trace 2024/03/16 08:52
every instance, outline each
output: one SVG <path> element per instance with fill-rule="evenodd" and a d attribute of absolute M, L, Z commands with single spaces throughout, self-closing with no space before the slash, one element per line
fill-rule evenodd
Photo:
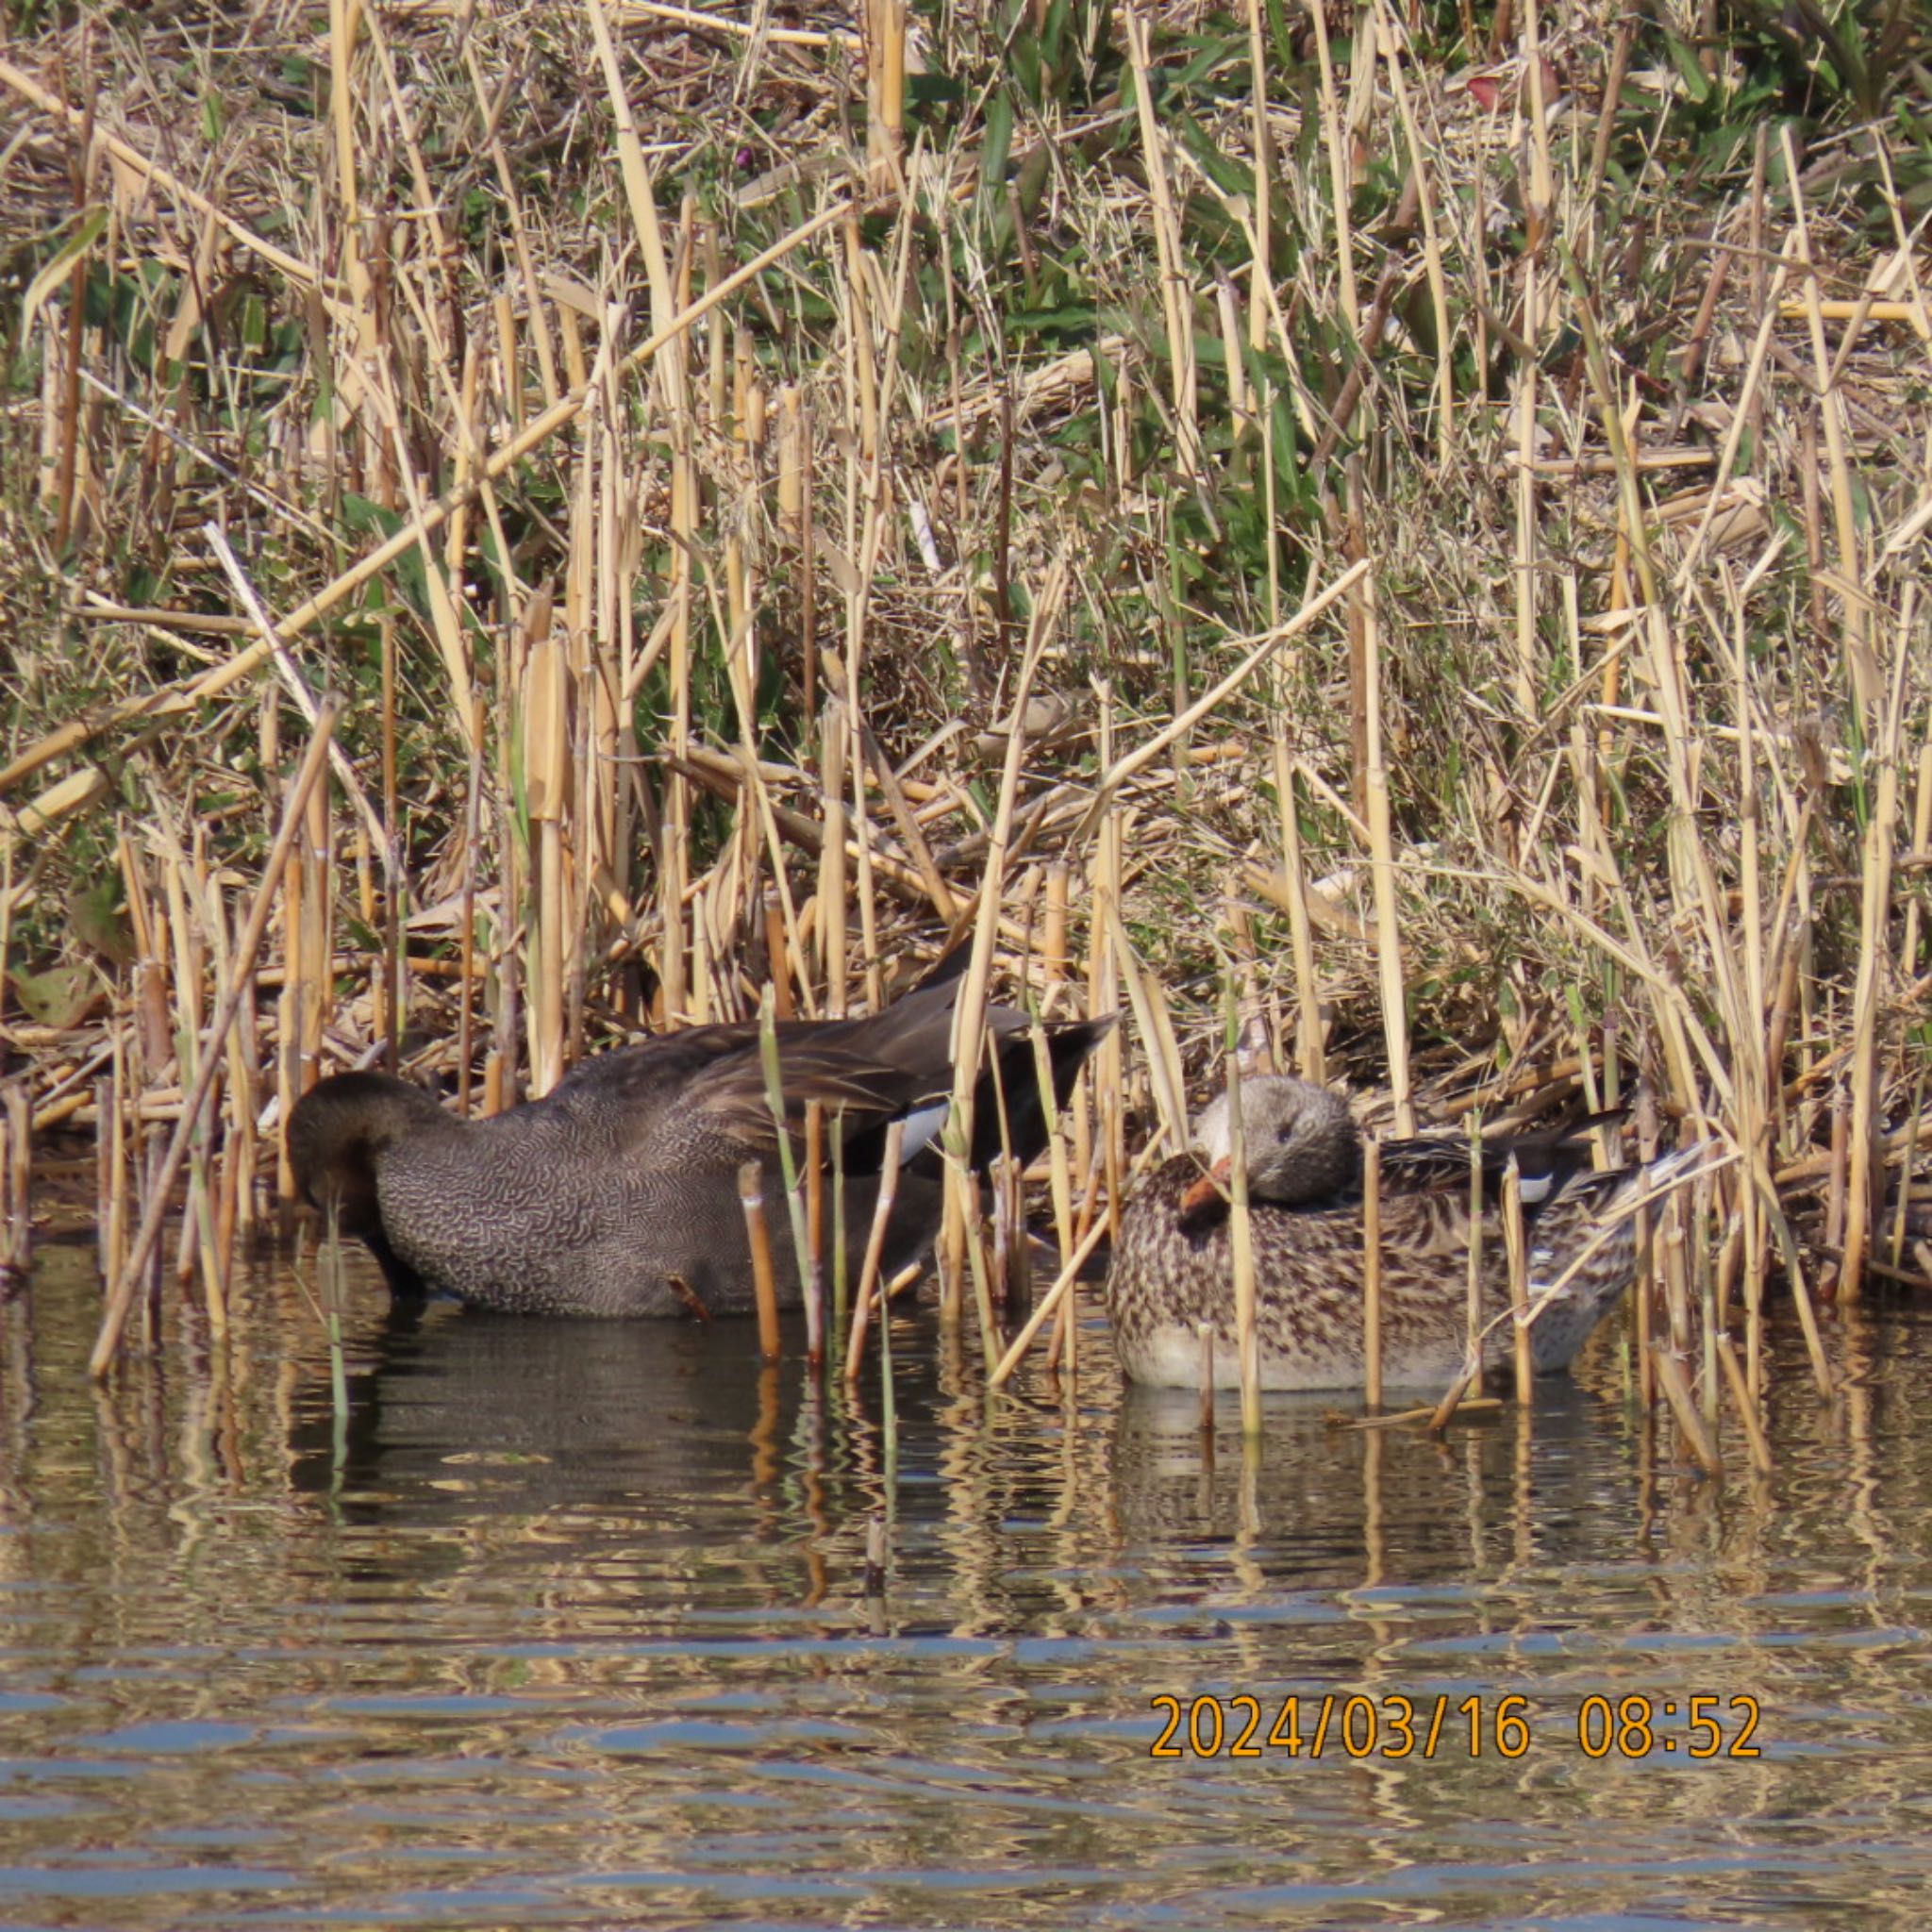
<path fill-rule="evenodd" d="M 1346 1756 L 1352 1758 L 1433 1758 L 1446 1751 L 1479 1758 L 1487 1749 L 1508 1760 L 1524 1757 L 1555 1712 L 1536 1712 L 1522 1693 L 1424 1698 L 1329 1692 L 1314 1696 L 1287 1693 L 1268 1723 L 1268 1701 L 1249 1693 L 1154 1696 L 1150 1707 L 1166 1714 L 1166 1723 L 1148 1752 L 1154 1758 Z M 1616 1700 L 1593 1693 L 1577 1707 L 1572 1738 L 1587 1757 L 1679 1756 L 1693 1759 L 1757 1758 L 1761 1753 L 1752 1740 L 1762 1716 L 1757 1696 L 1696 1694 L 1682 1700 L 1632 1693 Z M 1665 1727 L 1681 1722 L 1684 1736 Z"/>

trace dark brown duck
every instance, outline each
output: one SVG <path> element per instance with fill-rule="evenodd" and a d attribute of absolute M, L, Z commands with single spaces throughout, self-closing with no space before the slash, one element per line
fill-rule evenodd
<path fill-rule="evenodd" d="M 1342 1098 L 1295 1077 L 1269 1075 L 1242 1082 L 1241 1111 L 1248 1169 L 1261 1387 L 1280 1391 L 1357 1388 L 1364 1379 L 1361 1139 Z M 1230 1153 L 1227 1098 L 1222 1095 L 1204 1112 L 1194 1131 L 1198 1153 L 1165 1162 L 1125 1205 L 1107 1290 L 1117 1351 L 1128 1378 L 1156 1386 L 1198 1387 L 1201 1370 L 1200 1323 L 1213 1325 L 1216 1384 L 1239 1383 L 1229 1207 L 1212 1174 L 1225 1177 Z M 1383 1360 L 1388 1384 L 1441 1390 L 1460 1373 L 1466 1357 L 1470 1185 L 1466 1141 L 1428 1137 L 1382 1143 Z M 1581 1128 L 1569 1134 L 1485 1141 L 1482 1150 L 1488 1197 L 1482 1217 L 1486 1319 L 1507 1306 L 1508 1285 L 1499 1203 L 1501 1177 L 1512 1154 L 1517 1158 L 1530 1249 L 1531 1297 L 1557 1280 L 1645 1186 L 1659 1187 L 1707 1156 L 1702 1144 L 1641 1167 L 1593 1173 Z M 1634 1275 L 1634 1224 L 1626 1217 L 1608 1233 L 1531 1325 L 1533 1364 L 1540 1373 L 1566 1367 Z M 1485 1360 L 1501 1360 L 1512 1347 L 1507 1322 L 1491 1331 Z"/>
<path fill-rule="evenodd" d="M 287 1129 L 290 1157 L 302 1195 L 371 1248 L 396 1293 L 441 1291 L 498 1311 L 608 1316 L 677 1315 L 695 1298 L 708 1313 L 745 1312 L 753 1304 L 749 1250 L 736 1177 L 748 1159 L 763 1165 L 779 1299 L 798 1301 L 796 1259 L 784 1232 L 776 1134 L 766 1097 L 757 1024 L 731 1024 L 670 1033 L 583 1062 L 546 1097 L 475 1122 L 453 1117 L 427 1091 L 379 1073 L 345 1073 L 322 1081 L 294 1108 Z M 809 1101 L 844 1113 L 848 1261 L 856 1280 L 872 1218 L 887 1124 L 905 1119 L 907 1150 L 886 1253 L 892 1268 L 923 1254 L 937 1229 L 942 1190 L 934 1154 L 913 1155 L 941 1125 L 953 1082 L 951 1038 L 956 979 L 924 985 L 880 1014 L 841 1022 L 785 1022 L 776 1030 L 787 1114 L 795 1126 Z M 1028 1020 L 1014 1010 L 988 1011 L 1014 1154 L 1028 1159 L 1045 1144 Z M 1108 1022 L 1051 1025 L 1047 1042 L 1059 1100 Z M 974 1164 L 983 1166 L 1001 1149 L 997 1094 L 990 1071 L 976 1089 Z"/>

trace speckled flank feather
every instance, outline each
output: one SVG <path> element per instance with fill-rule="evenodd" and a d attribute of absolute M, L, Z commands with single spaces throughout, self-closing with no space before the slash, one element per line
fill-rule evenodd
<path fill-rule="evenodd" d="M 1332 1176 L 1357 1172 L 1358 1150 L 1353 1121 L 1324 1094 L 1319 1108 L 1306 1105 L 1306 1084 L 1254 1080 L 1242 1112 L 1248 1139 L 1261 1386 L 1277 1391 L 1356 1388 L 1364 1380 L 1363 1232 L 1358 1187 Z M 1229 1213 L 1222 1202 L 1186 1203 L 1204 1174 L 1204 1161 L 1190 1155 L 1165 1162 L 1127 1202 L 1107 1287 L 1119 1359 L 1130 1379 L 1161 1386 L 1199 1386 L 1201 1322 L 1213 1324 L 1216 1384 L 1232 1388 L 1239 1380 Z M 1389 1146 L 1381 1212 L 1384 1375 L 1389 1386 L 1441 1389 L 1460 1372 L 1466 1356 L 1469 1191 L 1466 1144 L 1425 1140 Z M 1554 1281 L 1643 1183 L 1643 1170 L 1591 1174 L 1575 1142 L 1544 1138 L 1517 1143 L 1531 1193 L 1542 1190 L 1529 1221 L 1532 1291 Z M 1531 1326 L 1533 1362 L 1539 1373 L 1566 1367 L 1633 1276 L 1634 1222 L 1625 1218 Z M 1483 1215 L 1485 1319 L 1507 1306 L 1508 1289 L 1500 1211 L 1492 1203 Z M 1653 1185 L 1702 1156 L 1693 1150 L 1653 1164 Z M 1506 1359 L 1512 1344 L 1507 1321 L 1486 1342 L 1489 1361 Z M 1204 1119 L 1202 1139 L 1225 1149 L 1225 1124 Z M 1484 1165 L 1499 1170 L 1510 1149 L 1491 1145 Z M 1287 1146 L 1291 1157 L 1271 1168 L 1275 1150 Z M 1303 1096 L 1273 1091 L 1284 1084 L 1303 1088 Z"/>
<path fill-rule="evenodd" d="M 692 1028 L 583 1062 L 547 1097 L 482 1121 L 458 1121 L 423 1091 L 377 1074 L 345 1074 L 322 1082 L 296 1107 L 289 1126 L 290 1156 L 305 1198 L 338 1210 L 344 1231 L 365 1241 L 398 1292 L 438 1290 L 500 1311 L 618 1316 L 678 1315 L 695 1299 L 710 1313 L 745 1312 L 753 1300 L 748 1244 L 736 1177 L 745 1160 L 761 1162 L 779 1299 L 795 1304 L 799 1289 L 755 1024 Z M 856 1278 L 873 1217 L 884 1125 L 951 1090 L 950 1034 L 956 982 L 924 985 L 879 1016 L 836 1023 L 791 1023 L 778 1030 L 788 1116 L 800 1120 L 808 1100 L 845 1109 L 848 1264 Z M 1025 1016 L 998 1008 L 990 1012 L 1017 1152 L 1027 1157 L 1044 1142 Z M 902 1171 L 886 1253 L 889 1268 L 917 1257 L 931 1242 L 942 1191 L 929 1158 Z M 1048 1043 L 1061 1097 L 1106 1023 L 1051 1027 Z M 976 1110 L 980 1162 L 997 1149 L 997 1112 L 989 1074 Z"/>

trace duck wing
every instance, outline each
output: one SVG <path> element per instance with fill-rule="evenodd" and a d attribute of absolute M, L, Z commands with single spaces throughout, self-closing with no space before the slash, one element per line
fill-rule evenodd
<path fill-rule="evenodd" d="M 550 1102 L 602 1117 L 613 1129 L 625 1162 L 666 1172 L 713 1171 L 775 1156 L 778 1135 L 768 1095 L 758 1026 L 753 1022 L 688 1028 L 584 1063 L 555 1089 Z M 882 1158 L 886 1125 L 897 1119 L 909 1123 L 903 1157 L 908 1159 L 941 1126 L 954 1084 L 952 1014 L 958 992 L 957 964 L 948 958 L 924 982 L 880 1013 L 842 1021 L 790 1021 L 775 1027 L 783 1109 L 789 1132 L 801 1134 L 809 1103 L 844 1117 L 844 1162 L 848 1173 L 874 1171 Z M 1024 1161 L 1044 1145 L 1044 1116 L 1036 1083 L 1028 1017 L 1010 1008 L 991 1008 L 985 1019 L 1000 1062 L 999 1079 L 984 1071 L 976 1094 L 974 1165 L 984 1165 L 1001 1147 L 997 1095 L 1005 1093 L 1014 1150 Z M 1097 1022 L 1062 1023 L 1045 1027 L 1057 1097 L 1063 1102 L 1080 1063 L 1111 1024 L 1110 1016 Z"/>
<path fill-rule="evenodd" d="M 1584 1177 L 1593 1180 L 1589 1135 L 1596 1128 L 1622 1119 L 1625 1108 L 1591 1114 L 1563 1128 L 1546 1132 L 1489 1137 L 1478 1143 L 1485 1202 L 1491 1206 L 1500 1202 L 1504 1178 L 1512 1157 L 1518 1165 L 1524 1208 L 1528 1218 Z M 1460 1191 L 1466 1207 L 1470 1174 L 1470 1142 L 1466 1137 L 1435 1134 L 1381 1142 L 1381 1167 L 1384 1191 L 1401 1193 Z M 1602 1178 L 1615 1180 L 1615 1173 Z"/>

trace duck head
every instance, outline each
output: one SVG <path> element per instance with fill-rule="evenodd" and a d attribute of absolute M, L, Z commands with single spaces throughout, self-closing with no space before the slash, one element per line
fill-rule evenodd
<path fill-rule="evenodd" d="M 1345 1100 L 1324 1089 L 1292 1075 L 1253 1075 L 1241 1082 L 1241 1111 L 1250 1196 L 1281 1207 L 1304 1206 L 1347 1192 L 1360 1178 L 1360 1145 L 1357 1126 Z M 1190 1189 L 1183 1202 L 1183 1214 L 1191 1214 L 1220 1197 L 1230 1178 L 1232 1141 L 1228 1096 L 1223 1091 L 1200 1115 L 1193 1133 L 1196 1149 L 1208 1164 L 1210 1175 Z"/>
<path fill-rule="evenodd" d="M 365 1242 L 398 1293 L 421 1294 L 423 1285 L 391 1250 L 383 1225 L 376 1174 L 378 1161 L 385 1149 L 407 1137 L 447 1131 L 456 1124 L 427 1091 L 391 1076 L 373 1072 L 350 1072 L 324 1079 L 298 1102 L 288 1122 L 287 1147 L 298 1191 L 310 1206 L 325 1215 L 333 1214 L 341 1232 Z"/>

